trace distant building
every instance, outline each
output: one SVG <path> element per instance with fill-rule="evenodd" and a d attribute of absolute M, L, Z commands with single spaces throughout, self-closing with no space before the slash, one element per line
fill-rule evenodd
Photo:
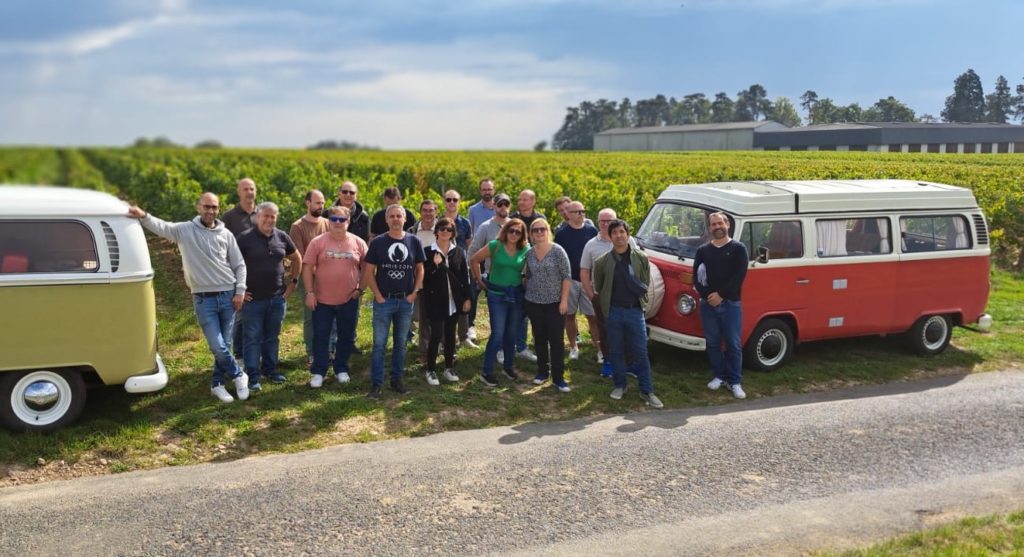
<path fill-rule="evenodd" d="M 713 124 L 700 124 L 652 127 L 622 128 L 609 129 L 594 135 L 594 151 L 666 151 L 749 150 L 754 149 L 755 132 L 771 130 L 788 130 L 788 126 L 772 121 L 750 121 Z"/>
<path fill-rule="evenodd" d="M 1024 126 L 989 123 L 843 123 L 816 125 L 795 128 L 759 130 L 754 134 L 753 150 L 805 151 L 849 151 L 955 153 L 1024 153 Z"/>

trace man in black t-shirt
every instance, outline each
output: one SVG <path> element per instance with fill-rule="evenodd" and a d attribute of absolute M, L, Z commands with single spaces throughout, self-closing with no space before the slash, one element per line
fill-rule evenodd
<path fill-rule="evenodd" d="M 742 324 L 741 291 L 748 264 L 748 255 L 744 244 L 731 239 L 729 235 L 729 219 L 723 212 L 709 214 L 708 225 L 713 238 L 697 250 L 693 265 L 695 278 L 694 286 L 700 295 L 700 317 L 706 343 L 706 349 L 714 375 L 713 380 L 707 384 L 709 389 L 716 390 L 724 385 L 736 399 L 744 399 L 746 395 L 741 386 L 742 360 L 741 330 Z"/>
<path fill-rule="evenodd" d="M 286 309 L 286 298 L 294 291 L 301 269 L 302 259 L 289 235 L 275 227 L 278 215 L 278 208 L 273 202 L 264 202 L 257 207 L 256 227 L 242 233 L 238 238 L 238 245 L 247 266 L 247 287 L 241 312 L 243 319 L 244 349 L 243 355 L 250 391 L 260 391 L 260 375 L 282 384 L 286 379 L 278 370 L 279 336 Z M 287 257 L 290 261 L 291 275 L 286 277 L 282 262 Z"/>
<path fill-rule="evenodd" d="M 389 225 L 386 218 L 386 212 L 387 208 L 393 205 L 401 205 L 402 197 L 401 193 L 397 187 L 389 187 L 384 190 L 383 194 L 384 208 L 374 213 L 370 221 L 369 236 L 371 240 L 375 237 L 389 232 Z M 402 230 L 406 230 L 415 225 L 416 221 L 415 216 L 409 209 L 403 209 L 405 214 Z"/>
<path fill-rule="evenodd" d="M 370 242 L 365 260 L 364 282 L 374 294 L 373 315 L 373 346 L 371 360 L 371 387 L 367 397 L 380 398 L 384 375 L 384 358 L 389 330 L 393 329 L 393 348 L 390 387 L 399 394 L 407 392 L 403 384 L 406 339 L 410 328 L 414 303 L 423 284 L 423 273 L 424 251 L 420 240 L 414 235 L 404 232 L 405 209 L 394 203 L 385 209 L 388 232 L 375 238 Z"/>

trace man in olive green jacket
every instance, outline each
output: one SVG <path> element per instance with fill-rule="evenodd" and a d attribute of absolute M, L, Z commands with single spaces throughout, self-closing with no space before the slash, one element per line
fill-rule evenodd
<path fill-rule="evenodd" d="M 613 245 L 612 250 L 595 260 L 592 271 L 593 281 L 605 319 L 609 348 L 613 371 L 614 388 L 609 397 L 616 400 L 621 399 L 627 388 L 625 353 L 627 346 L 634 359 L 631 369 L 635 370 L 641 396 L 651 408 L 663 408 L 663 403 L 654 395 L 647 345 L 645 310 L 648 300 L 647 288 L 650 283 L 650 263 L 645 254 L 631 246 L 628 223 L 617 219 L 608 224 L 608 233 Z"/>

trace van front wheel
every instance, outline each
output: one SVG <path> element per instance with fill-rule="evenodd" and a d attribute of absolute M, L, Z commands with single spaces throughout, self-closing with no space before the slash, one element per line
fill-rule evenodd
<path fill-rule="evenodd" d="M 0 418 L 7 427 L 16 431 L 51 431 L 73 422 L 80 414 L 84 407 L 86 392 L 84 380 L 79 373 L 65 370 L 39 370 L 20 373 L 4 373 L 0 379 Z"/>
<path fill-rule="evenodd" d="M 748 340 L 744 350 L 744 364 L 751 369 L 759 371 L 773 371 L 780 368 L 793 351 L 794 343 L 792 329 L 784 320 L 770 318 L 760 322 Z"/>
<path fill-rule="evenodd" d="M 917 354 L 924 356 L 931 356 L 941 353 L 949 344 L 952 334 L 952 324 L 950 318 L 945 315 L 922 316 L 911 328 L 908 339 L 911 347 Z"/>

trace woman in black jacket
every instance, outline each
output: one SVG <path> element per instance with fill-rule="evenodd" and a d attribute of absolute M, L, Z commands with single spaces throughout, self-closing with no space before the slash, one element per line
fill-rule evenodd
<path fill-rule="evenodd" d="M 454 370 L 455 337 L 458 314 L 469 312 L 470 306 L 468 262 L 465 251 L 455 241 L 455 225 L 451 219 L 444 217 L 437 220 L 434 230 L 436 239 L 434 244 L 425 247 L 424 279 L 422 297 L 423 310 L 430 324 L 430 337 L 428 345 L 426 378 L 429 385 L 439 385 L 435 367 L 438 349 L 443 333 L 445 365 L 443 376 L 446 381 L 453 382 L 460 381 Z"/>

